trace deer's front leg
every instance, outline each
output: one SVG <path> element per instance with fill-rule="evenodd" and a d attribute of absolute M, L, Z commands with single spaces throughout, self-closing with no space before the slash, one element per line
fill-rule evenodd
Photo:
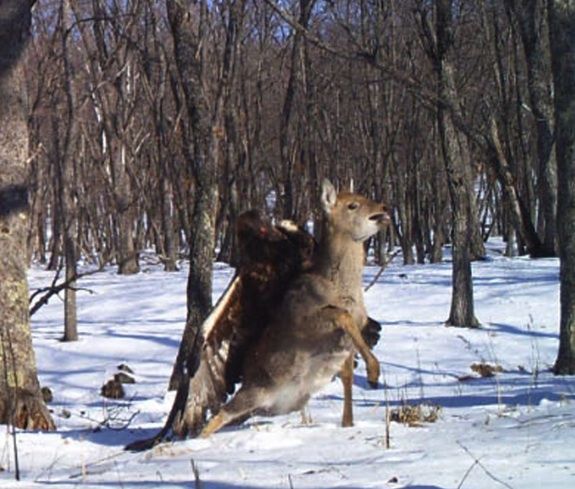
<path fill-rule="evenodd" d="M 351 315 L 346 311 L 341 310 L 338 319 L 338 325 L 350 336 L 355 347 L 362 357 L 366 364 L 367 378 L 369 385 L 373 388 L 377 387 L 380 374 L 380 363 L 364 340 L 360 329 L 353 319 Z M 353 371 L 353 363 L 352 365 L 352 373 Z"/>

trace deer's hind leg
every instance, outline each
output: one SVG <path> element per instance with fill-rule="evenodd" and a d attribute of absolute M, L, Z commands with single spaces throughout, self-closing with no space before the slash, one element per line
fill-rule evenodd
<path fill-rule="evenodd" d="M 344 404 L 342 418 L 342 427 L 349 427 L 353 426 L 352 390 L 353 382 L 354 358 L 354 353 L 351 353 L 345 361 L 340 372 L 340 377 L 342 382 L 344 394 Z"/>
<path fill-rule="evenodd" d="M 215 432 L 227 425 L 239 420 L 244 421 L 250 417 L 259 408 L 261 408 L 260 401 L 262 388 L 246 388 L 242 387 L 227 404 L 224 405 L 218 413 L 211 418 L 200 434 L 200 438 L 206 438 Z"/>

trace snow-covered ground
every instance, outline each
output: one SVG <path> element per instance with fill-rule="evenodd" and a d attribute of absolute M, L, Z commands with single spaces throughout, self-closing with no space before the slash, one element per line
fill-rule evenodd
<path fill-rule="evenodd" d="M 64 344 L 59 341 L 63 331 L 62 304 L 56 297 L 33 317 L 33 334 L 41 383 L 54 391 L 51 407 L 58 430 L 53 433 L 17 433 L 22 482 L 14 482 L 12 438 L 5 429 L 1 435 L 0 487 L 170 488 L 400 488 L 466 488 L 565 489 L 575 487 L 575 378 L 553 376 L 549 371 L 556 357 L 558 344 L 558 260 L 505 259 L 492 243 L 488 260 L 473 264 L 476 313 L 483 327 L 475 330 L 444 327 L 450 304 L 450 263 L 404 267 L 398 257 L 366 294 L 369 313 L 383 324 L 383 337 L 375 351 L 381 362 L 383 388 L 374 391 L 367 388 L 363 363 L 356 370 L 354 397 L 355 428 L 341 428 L 342 388 L 337 378 L 309 403 L 312 425 L 302 425 L 299 413 L 275 418 L 254 418 L 243 425 L 227 428 L 209 438 L 166 443 L 144 453 L 123 452 L 124 444 L 157 433 L 173 401 L 166 388 L 184 324 L 187 265 L 179 272 L 167 274 L 151 264 L 136 276 L 120 277 L 111 269 L 81 279 L 78 300 L 80 342 Z M 386 416 L 403 404 L 441 406 L 438 421 L 412 427 L 392 421 L 386 429 Z M 137 383 L 126 386 L 127 396 L 122 402 L 102 399 L 100 389 L 122 363 L 134 370 Z M 222 292 L 233 270 L 218 264 L 215 268 L 214 299 Z M 50 284 L 53 275 L 34 266 L 29 275 L 32 289 Z M 470 367 L 482 363 L 501 367 L 503 371 L 490 378 L 481 378 Z M 379 269 L 366 267 L 366 285 Z"/>

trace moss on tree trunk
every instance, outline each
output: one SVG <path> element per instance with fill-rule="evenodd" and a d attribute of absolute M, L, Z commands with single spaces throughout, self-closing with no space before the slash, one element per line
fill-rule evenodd
<path fill-rule="evenodd" d="M 30 23 L 30 9 L 33 2 L 7 0 L 0 5 L 0 251 L 0 346 L 0 423 L 10 423 L 24 429 L 54 429 L 54 424 L 41 396 L 32 346 L 28 308 L 28 289 L 26 276 L 27 262 L 28 199 L 26 183 L 28 159 L 28 137 L 24 105 L 22 74 L 18 61 L 25 44 Z"/>

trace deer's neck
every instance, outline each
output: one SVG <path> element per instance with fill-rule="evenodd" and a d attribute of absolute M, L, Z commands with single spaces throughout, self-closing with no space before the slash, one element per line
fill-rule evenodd
<path fill-rule="evenodd" d="M 318 254 L 316 258 L 316 272 L 332 282 L 337 288 L 343 296 L 348 296 L 363 304 L 362 283 L 362 276 L 364 261 L 364 249 L 362 243 L 354 241 L 348 236 L 335 232 L 329 225 L 325 225 L 320 243 L 318 249 Z"/>

